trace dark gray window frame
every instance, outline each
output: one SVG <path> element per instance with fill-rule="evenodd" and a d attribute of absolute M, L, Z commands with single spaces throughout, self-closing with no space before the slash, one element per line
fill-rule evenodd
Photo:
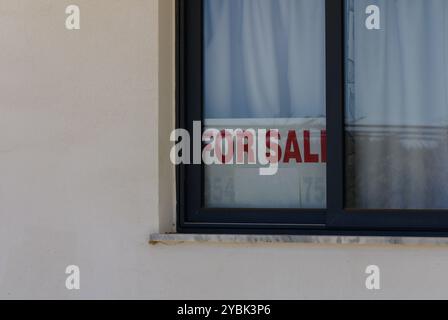
<path fill-rule="evenodd" d="M 212 209 L 204 207 L 203 191 L 204 171 L 202 165 L 180 165 L 176 167 L 177 195 L 178 232 L 185 233 L 286 234 L 404 236 L 448 236 L 448 210 L 365 210 L 345 209 L 344 204 L 344 179 L 345 175 L 344 156 L 344 35 L 344 0 L 326 0 L 326 66 L 327 100 L 327 208 L 323 210 L 291 209 Z M 177 0 L 176 9 L 176 126 L 193 132 L 193 121 L 202 121 L 203 93 L 203 55 L 202 50 L 203 20 L 202 14 L 203 0 Z"/>

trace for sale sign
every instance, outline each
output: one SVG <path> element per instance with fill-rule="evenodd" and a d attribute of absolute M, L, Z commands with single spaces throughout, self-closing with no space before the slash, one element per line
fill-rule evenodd
<path fill-rule="evenodd" d="M 210 120 L 206 121 L 204 130 L 205 144 L 203 152 L 205 167 L 205 193 L 206 205 L 211 207 L 268 208 L 324 208 L 326 204 L 326 164 L 327 160 L 325 118 L 297 118 L 295 119 L 246 119 Z M 264 175 L 260 168 L 269 168 Z"/>

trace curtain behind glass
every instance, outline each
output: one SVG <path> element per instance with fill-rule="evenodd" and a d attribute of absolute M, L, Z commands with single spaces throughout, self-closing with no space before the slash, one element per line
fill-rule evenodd
<path fill-rule="evenodd" d="M 278 174 L 271 176 L 259 176 L 259 166 L 214 165 L 205 167 L 205 205 L 209 207 L 232 208 L 326 208 L 326 167 L 322 150 L 322 132 L 325 126 L 325 0 L 204 0 L 204 115 L 206 128 L 226 129 L 278 129 L 282 137 L 281 144 L 283 148 L 290 129 L 296 132 L 301 149 L 304 145 L 303 131 L 309 129 L 312 152 L 319 154 L 319 163 L 281 163 Z"/>
<path fill-rule="evenodd" d="M 277 118 L 300 117 L 323 117 L 325 113 L 325 52 L 324 25 L 325 5 L 324 0 L 206 0 L 204 6 L 205 28 L 205 118 Z"/>
<path fill-rule="evenodd" d="M 447 48 L 448 14 L 448 0 L 349 0 L 346 7 L 347 33 L 348 37 L 346 94 L 347 98 L 346 114 L 347 132 L 347 203 L 348 207 L 403 209 L 426 209 L 448 208 L 448 80 L 448 52 Z M 366 7 L 373 4 L 381 9 L 381 30 L 369 30 L 365 27 Z"/>

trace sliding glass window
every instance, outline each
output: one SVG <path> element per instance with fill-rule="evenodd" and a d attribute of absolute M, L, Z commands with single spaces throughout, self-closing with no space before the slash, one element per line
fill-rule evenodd
<path fill-rule="evenodd" d="M 220 130 L 231 129 L 255 130 L 257 138 L 273 129 L 279 130 L 279 168 L 277 174 L 260 176 L 259 165 L 247 160 L 244 164 L 216 164 L 205 167 L 205 203 L 208 207 L 231 208 L 326 208 L 325 125 L 326 121 L 325 84 L 325 0 L 204 0 L 204 25 L 204 109 L 203 113 L 206 129 L 211 128 Z M 253 146 L 245 150 L 245 159 L 257 157 L 256 139 L 252 139 Z M 260 133 L 259 129 L 268 130 Z"/>
<path fill-rule="evenodd" d="M 192 134 L 192 143 L 200 147 L 201 163 L 182 163 L 177 166 L 178 227 L 180 232 L 377 235 L 448 236 L 448 105 L 448 0 L 177 0 L 177 126 Z"/>
<path fill-rule="evenodd" d="M 382 209 L 448 209 L 448 36 L 448 0 L 385 0 L 381 1 L 349 0 L 346 7 L 347 44 L 346 75 L 346 187 L 346 205 L 351 208 Z M 373 18 L 366 21 L 366 9 L 373 3 L 377 4 L 368 11 Z"/>

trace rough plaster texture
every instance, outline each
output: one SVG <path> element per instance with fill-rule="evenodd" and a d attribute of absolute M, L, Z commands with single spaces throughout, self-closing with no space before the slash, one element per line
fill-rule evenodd
<path fill-rule="evenodd" d="M 172 4 L 171 0 L 1 0 L 0 6 L 0 298 L 54 298 L 69 299 L 92 298 L 209 298 L 287 298 L 448 298 L 448 250 L 442 247 L 360 246 L 281 244 L 177 244 L 152 246 L 148 244 L 150 233 L 170 231 L 173 221 L 173 176 L 167 153 L 168 132 L 173 123 Z M 73 2 L 81 6 L 81 31 L 68 32 L 64 29 L 65 7 Z M 366 265 L 380 265 L 382 273 L 382 291 L 368 292 L 364 286 Z M 81 267 L 81 291 L 65 290 L 65 267 L 71 263 Z"/>

